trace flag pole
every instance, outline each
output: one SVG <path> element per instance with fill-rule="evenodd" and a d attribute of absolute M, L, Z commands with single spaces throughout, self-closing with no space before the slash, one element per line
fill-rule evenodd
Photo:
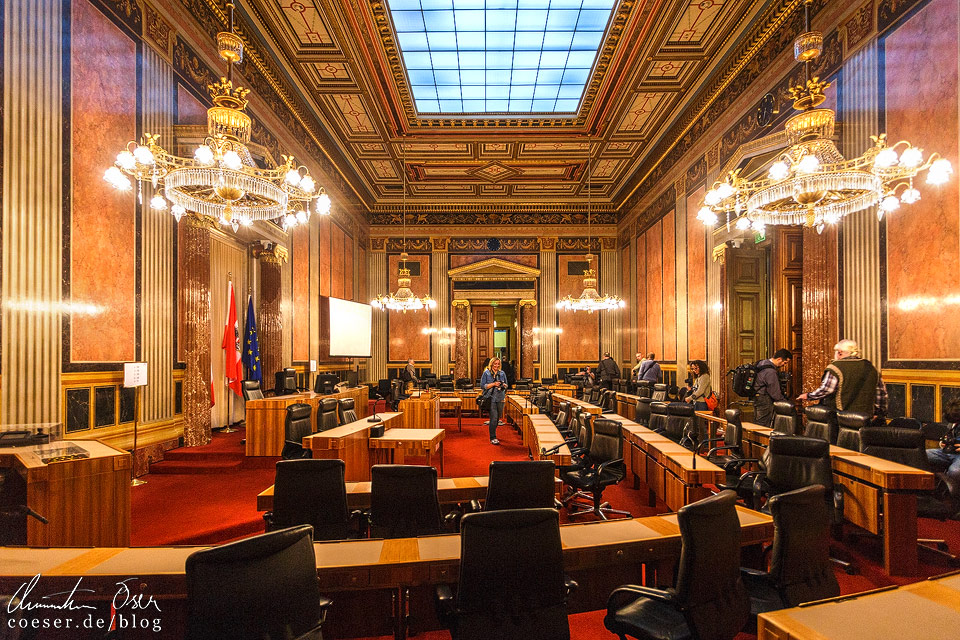
<path fill-rule="evenodd" d="M 231 390 L 228 383 L 225 394 L 227 397 L 227 414 L 225 427 L 221 429 L 221 433 L 233 433 L 238 430 L 232 428 L 231 424 L 232 420 L 232 405 Z M 229 299 L 229 291 L 232 285 L 232 272 L 228 272 L 228 295 L 227 306 L 229 307 L 231 301 Z M 227 319 L 225 319 L 225 325 L 229 318 L 229 309 L 227 315 Z M 225 371 L 225 381 L 227 380 Z"/>

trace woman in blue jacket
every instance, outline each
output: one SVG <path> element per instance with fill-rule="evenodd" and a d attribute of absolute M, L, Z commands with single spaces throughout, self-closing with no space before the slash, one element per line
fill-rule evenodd
<path fill-rule="evenodd" d="M 507 386 L 507 379 L 505 374 L 501 369 L 501 362 L 499 358 L 493 358 L 483 373 L 481 379 L 481 385 L 484 394 L 490 398 L 489 423 L 490 444 L 497 445 L 501 444 L 496 436 L 496 430 L 499 420 L 503 413 L 504 404 Z"/>

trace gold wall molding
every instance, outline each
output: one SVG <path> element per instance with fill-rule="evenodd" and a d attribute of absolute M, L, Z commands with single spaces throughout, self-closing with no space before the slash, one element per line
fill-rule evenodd
<path fill-rule="evenodd" d="M 537 300 L 533 299 L 521 299 L 518 304 L 521 308 L 529 306 L 530 307 L 537 307 Z"/>
<path fill-rule="evenodd" d="M 263 243 L 258 241 L 252 244 L 252 251 L 253 257 L 265 262 L 271 262 L 279 265 L 287 262 L 289 258 L 289 251 L 281 245 L 274 243 Z"/>
<path fill-rule="evenodd" d="M 471 304 L 470 300 L 466 299 L 456 299 L 451 302 L 452 308 L 469 308 L 470 304 Z"/>

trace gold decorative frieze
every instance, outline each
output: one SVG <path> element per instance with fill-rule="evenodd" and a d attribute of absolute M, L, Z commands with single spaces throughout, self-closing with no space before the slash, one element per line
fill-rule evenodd
<path fill-rule="evenodd" d="M 539 239 L 540 251 L 555 251 L 558 239 L 555 237 L 541 237 Z"/>
<path fill-rule="evenodd" d="M 275 243 L 262 243 L 258 241 L 252 245 L 253 256 L 265 262 L 272 262 L 278 264 L 282 264 L 286 263 L 289 257 L 289 253 L 287 249 Z"/>
<path fill-rule="evenodd" d="M 448 270 L 448 275 L 451 279 L 467 281 L 502 280 L 506 279 L 521 280 L 533 280 L 539 277 L 541 273 L 539 269 L 496 258 L 490 258 L 475 263 Z"/>

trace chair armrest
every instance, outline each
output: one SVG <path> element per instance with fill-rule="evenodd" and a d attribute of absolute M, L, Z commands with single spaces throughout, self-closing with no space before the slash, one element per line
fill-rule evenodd
<path fill-rule="evenodd" d="M 273 511 L 265 511 L 262 516 L 265 524 L 265 532 L 269 532 L 273 530 Z"/>
<path fill-rule="evenodd" d="M 460 527 L 460 520 L 462 519 L 463 513 L 457 509 L 446 514 L 443 519 L 447 529 L 458 532 Z"/>
<path fill-rule="evenodd" d="M 564 580 L 565 596 L 568 597 L 575 591 L 580 587 L 577 582 L 568 576 L 564 575 Z"/>
<path fill-rule="evenodd" d="M 603 472 L 607 468 L 615 464 L 622 464 L 624 461 L 622 457 L 617 459 L 609 460 L 602 463 L 596 468 L 596 472 L 598 475 Z"/>
<path fill-rule="evenodd" d="M 675 595 L 672 591 L 655 589 L 654 588 L 637 585 L 622 585 L 614 590 L 609 596 L 607 605 L 608 615 L 612 616 L 620 607 L 641 597 L 649 598 L 661 602 L 673 604 L 675 600 Z"/>
<path fill-rule="evenodd" d="M 753 475 L 752 502 L 750 508 L 759 510 L 760 500 L 764 494 L 764 485 L 766 476 L 765 472 L 760 471 L 756 472 L 751 472 L 742 476 L 738 482 L 738 488 L 745 478 L 750 475 Z"/>
<path fill-rule="evenodd" d="M 745 567 L 740 567 L 741 578 L 745 578 L 747 577 L 752 578 L 769 579 L 770 575 L 768 572 L 756 569 Z"/>
<path fill-rule="evenodd" d="M 436 586 L 435 593 L 438 620 L 447 628 L 451 627 L 455 613 L 455 600 L 451 585 L 446 584 L 441 584 Z"/>
<path fill-rule="evenodd" d="M 569 446 L 576 443 L 578 441 L 575 439 L 568 439 L 562 443 L 548 449 L 541 448 L 540 455 L 553 455 L 557 453 L 561 447 L 565 446 Z"/>
<path fill-rule="evenodd" d="M 709 438 L 711 439 L 706 439 L 699 442 L 697 449 L 697 453 L 699 454 L 701 448 L 715 442 L 719 442 L 724 440 L 724 438 Z M 710 450 L 712 451 L 716 449 L 726 449 L 730 447 L 718 447 Z"/>
<path fill-rule="evenodd" d="M 833 490 L 834 520 L 838 523 L 843 522 L 844 502 L 844 495 L 842 486 L 834 485 Z"/>

